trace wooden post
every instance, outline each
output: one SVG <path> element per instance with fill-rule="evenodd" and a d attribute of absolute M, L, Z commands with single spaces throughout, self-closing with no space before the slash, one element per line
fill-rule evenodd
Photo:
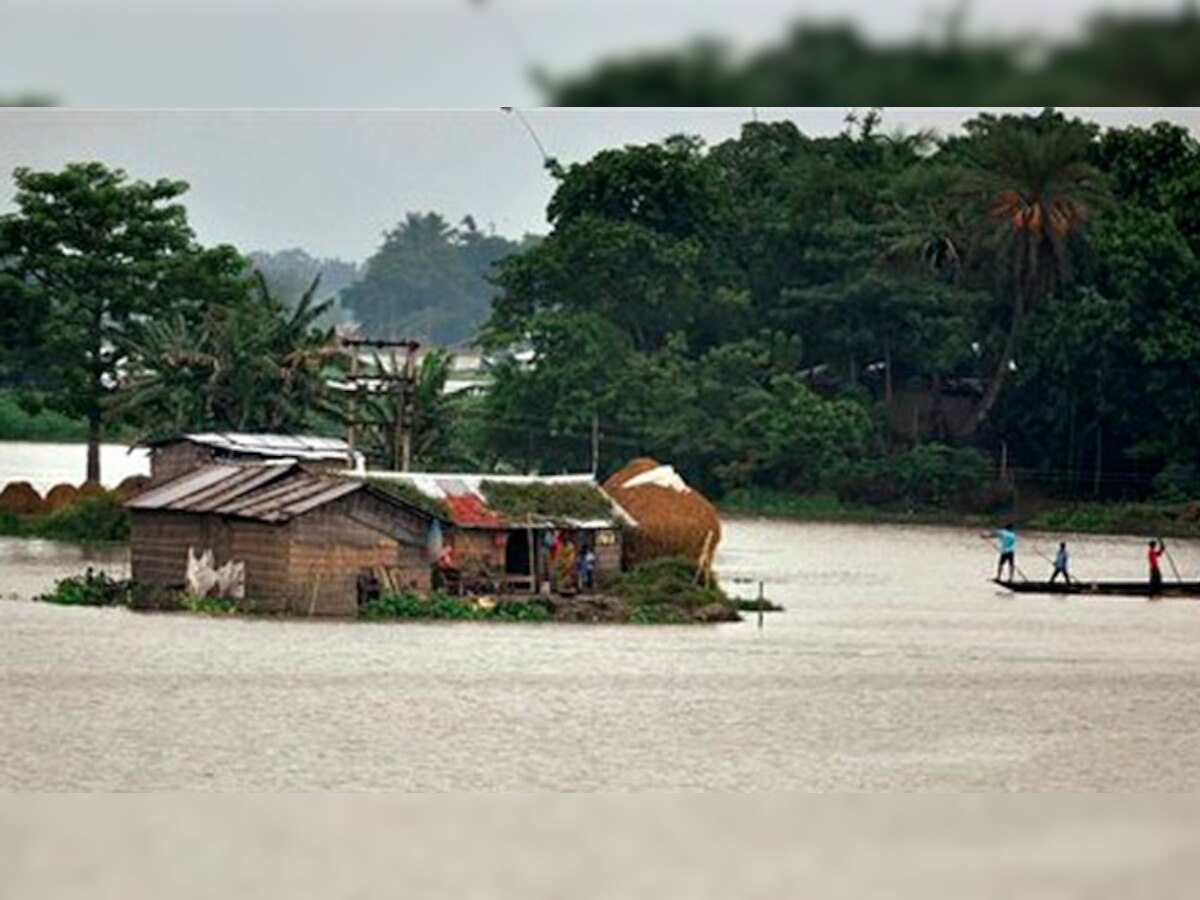
<path fill-rule="evenodd" d="M 763 628 L 765 599 L 764 588 L 764 583 L 760 580 L 758 583 L 758 599 L 757 626 L 760 631 Z"/>
<path fill-rule="evenodd" d="M 534 532 L 531 525 L 527 525 L 528 555 L 529 563 L 530 593 L 536 595 L 540 594 L 541 588 L 540 572 L 538 571 L 537 558 L 534 542 Z"/>

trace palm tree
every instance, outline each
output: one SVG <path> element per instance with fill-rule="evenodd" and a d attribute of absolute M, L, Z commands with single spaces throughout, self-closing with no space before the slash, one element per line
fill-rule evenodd
<path fill-rule="evenodd" d="M 1072 273 L 1072 259 L 1078 249 L 1084 228 L 1107 196 L 1102 174 L 1087 161 L 1094 131 L 1081 123 L 1068 121 L 1059 114 L 1048 111 L 1033 119 L 983 117 L 975 122 L 968 152 L 970 163 L 965 186 L 975 201 L 975 236 L 980 260 L 990 266 L 990 280 L 1009 296 L 1007 332 L 994 371 L 974 415 L 974 428 L 983 423 L 997 400 L 1015 358 L 1020 327 L 1027 313 L 1051 295 Z"/>
<path fill-rule="evenodd" d="M 292 309 L 272 294 L 260 272 L 255 272 L 245 296 L 235 303 L 208 305 L 197 321 L 178 316 L 170 320 L 149 320 L 127 344 L 130 358 L 138 361 L 115 396 L 117 408 L 145 422 L 154 433 L 209 429 L 288 431 L 305 428 L 314 412 L 328 412 L 325 364 L 337 355 L 331 332 L 315 326 L 331 302 L 315 303 L 319 275 Z"/>

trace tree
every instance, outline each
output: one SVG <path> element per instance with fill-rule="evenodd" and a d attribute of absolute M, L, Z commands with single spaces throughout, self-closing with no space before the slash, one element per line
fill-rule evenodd
<path fill-rule="evenodd" d="M 24 310 L 40 310 L 39 367 L 47 405 L 68 415 L 85 417 L 87 424 L 87 479 L 97 481 L 101 478 L 99 448 L 107 419 L 105 401 L 119 380 L 128 359 L 124 339 L 133 327 L 148 316 L 200 305 L 205 295 L 192 291 L 214 263 L 195 245 L 184 207 L 176 201 L 188 189 L 184 182 L 161 179 L 154 182 L 130 181 L 123 171 L 90 162 L 70 164 L 60 172 L 38 172 L 23 167 L 14 171 L 16 211 L 0 217 L 0 292 Z M 217 268 L 224 251 L 217 249 Z"/>
<path fill-rule="evenodd" d="M 247 279 L 243 279 L 244 293 L 234 302 L 209 304 L 194 319 L 181 314 L 149 320 L 125 343 L 129 358 L 137 361 L 137 369 L 125 378 L 113 405 L 148 433 L 157 435 L 190 430 L 283 431 L 310 430 L 318 414 L 333 412 L 325 384 L 337 357 L 331 332 L 316 326 L 331 301 L 315 303 L 320 281 L 316 277 L 293 308 L 273 294 L 260 272 Z"/>
<path fill-rule="evenodd" d="M 337 301 L 338 295 L 361 276 L 357 264 L 334 258 L 315 258 L 299 247 L 274 252 L 252 251 L 246 256 L 255 269 L 262 273 L 272 293 L 290 307 L 296 306 L 309 288 L 315 278 L 320 277 L 320 295 L 314 299 L 318 302 L 333 301 L 323 317 L 322 324 L 331 325 L 345 316 Z"/>
<path fill-rule="evenodd" d="M 370 334 L 378 337 L 411 338 L 445 344 L 472 338 L 485 318 L 495 289 L 488 280 L 494 263 L 520 249 L 518 244 L 501 237 L 480 232 L 469 216 L 456 228 L 437 213 L 409 213 L 397 226 L 386 234 L 382 245 L 366 263 L 361 278 L 341 293 L 341 305 L 359 320 Z"/>
<path fill-rule="evenodd" d="M 970 143 L 964 147 L 969 166 L 965 190 L 975 212 L 977 264 L 990 271 L 994 287 L 1008 296 L 1005 336 L 992 373 L 973 418 L 976 428 L 987 418 L 1001 391 L 1014 362 L 1018 338 L 1026 312 L 1049 297 L 1072 273 L 1072 257 L 1087 222 L 1107 197 L 1102 175 L 1088 160 L 1096 129 L 1048 111 L 1033 119 L 983 116 L 967 125 Z"/>

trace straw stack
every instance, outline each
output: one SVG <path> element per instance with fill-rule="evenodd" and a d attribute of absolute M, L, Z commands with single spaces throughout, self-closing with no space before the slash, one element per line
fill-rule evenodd
<path fill-rule="evenodd" d="M 707 539 L 712 551 L 721 538 L 721 525 L 716 509 L 706 498 L 683 482 L 670 466 L 664 466 L 651 458 L 637 458 L 605 480 L 603 487 L 639 524 L 626 535 L 625 550 L 628 564 L 635 565 L 648 559 L 667 556 L 681 556 L 696 562 L 704 551 Z"/>
<path fill-rule="evenodd" d="M 31 484 L 25 481 L 8 483 L 0 493 L 0 510 L 22 515 L 37 514 L 45 511 L 45 501 Z"/>

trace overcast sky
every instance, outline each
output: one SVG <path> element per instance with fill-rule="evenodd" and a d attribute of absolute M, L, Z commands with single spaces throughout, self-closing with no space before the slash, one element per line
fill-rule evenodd
<path fill-rule="evenodd" d="M 455 222 L 470 213 L 481 226 L 514 237 L 547 229 L 543 213 L 553 187 L 536 146 L 515 118 L 500 111 L 101 111 L 38 109 L 0 111 L 0 211 L 12 210 L 12 168 L 56 169 L 71 161 L 97 159 L 139 178 L 182 178 L 192 185 L 185 199 L 193 226 L 204 243 L 230 242 L 244 251 L 300 246 L 312 254 L 362 261 L 377 248 L 382 233 L 409 211 L 439 211 Z M 550 154 L 565 163 L 587 159 L 604 147 L 657 140 L 676 133 L 698 134 L 711 143 L 736 135 L 751 113 L 748 109 L 536 109 L 523 112 Z M 1200 131 L 1200 111 L 1193 109 L 1065 109 L 1111 126 L 1167 118 Z M 949 132 L 978 110 L 900 108 L 885 111 L 885 128 L 934 128 Z M 758 109 L 760 119 L 790 119 L 811 135 L 840 131 L 846 109 Z"/>
<path fill-rule="evenodd" d="M 678 47 L 696 35 L 721 36 L 742 49 L 777 42 L 794 20 L 849 20 L 876 40 L 908 39 L 944 32 L 945 14 L 964 0 L 0 0 L 0 96 L 26 91 L 49 92 L 65 105 L 103 107 L 469 107 L 536 104 L 542 99 L 527 74 L 532 65 L 557 75 L 588 70 L 597 60 L 638 50 Z M 1179 10 L 1185 0 L 970 0 L 965 32 L 967 39 L 1032 34 L 1069 39 L 1097 9 Z"/>

